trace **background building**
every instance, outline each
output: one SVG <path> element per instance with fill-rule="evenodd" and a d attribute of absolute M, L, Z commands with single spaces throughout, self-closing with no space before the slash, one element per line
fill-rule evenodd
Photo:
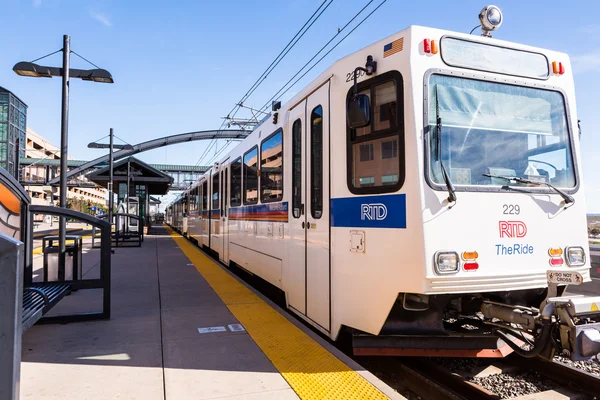
<path fill-rule="evenodd" d="M 20 180 L 19 171 L 19 159 L 25 156 L 25 149 L 27 105 L 11 92 L 0 86 L 0 167 L 5 169 L 16 178 Z"/>
<path fill-rule="evenodd" d="M 35 132 L 31 129 L 27 129 L 26 146 L 24 158 L 33 162 L 25 162 L 21 170 L 21 182 L 32 199 L 32 203 L 46 205 L 53 204 L 57 205 L 59 200 L 59 188 L 44 184 L 49 180 L 59 175 L 60 167 L 60 149 Z M 84 176 L 76 177 L 75 182 L 70 181 L 67 190 L 67 200 L 89 202 L 93 205 L 107 206 L 107 190 L 91 182 Z"/>

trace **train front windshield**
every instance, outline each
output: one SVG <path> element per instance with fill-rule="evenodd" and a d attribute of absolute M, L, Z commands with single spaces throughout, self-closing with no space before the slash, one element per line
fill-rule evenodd
<path fill-rule="evenodd" d="M 445 185 L 441 169 L 443 164 L 453 184 L 459 187 L 478 185 L 491 186 L 508 184 L 504 179 L 484 176 L 484 174 L 523 178 L 540 183 L 547 183 L 564 188 L 573 188 L 576 183 L 572 152 L 567 121 L 565 102 L 562 94 L 557 91 L 437 74 L 432 74 L 428 83 L 428 99 L 429 178 L 434 184 Z"/>

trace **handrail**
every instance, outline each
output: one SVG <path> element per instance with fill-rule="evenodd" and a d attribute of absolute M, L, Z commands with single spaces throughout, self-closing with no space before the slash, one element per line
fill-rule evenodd
<path fill-rule="evenodd" d="M 51 206 L 41 205 L 30 205 L 30 213 L 35 214 L 46 214 L 58 216 L 63 216 L 68 218 L 72 218 L 86 222 L 101 229 L 105 228 L 110 229 L 109 223 L 93 216 L 78 211 Z"/>
<path fill-rule="evenodd" d="M 29 221 L 34 214 L 43 214 L 76 219 L 87 223 L 100 229 L 101 234 L 100 255 L 100 278 L 72 281 L 68 282 L 72 290 L 85 289 L 103 289 L 103 311 L 99 313 L 92 313 L 69 316 L 46 317 L 45 320 L 58 322 L 63 320 L 70 321 L 78 321 L 96 319 L 101 318 L 106 319 L 110 318 L 111 255 L 111 225 L 106 221 L 101 220 L 91 215 L 68 209 L 58 207 L 39 205 L 31 205 L 29 208 Z M 31 285 L 33 278 L 32 266 L 28 265 L 25 274 L 25 285 Z M 29 224 L 29 237 L 32 241 L 33 231 L 33 224 Z"/>
<path fill-rule="evenodd" d="M 19 400 L 19 384 L 21 355 L 22 309 L 21 304 L 23 293 L 23 268 L 24 244 L 19 241 L 0 232 L 0 309 L 2 313 L 0 320 L 0 399 Z"/>

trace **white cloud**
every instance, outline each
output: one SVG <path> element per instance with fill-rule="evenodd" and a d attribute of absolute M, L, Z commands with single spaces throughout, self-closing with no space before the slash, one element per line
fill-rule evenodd
<path fill-rule="evenodd" d="M 104 13 L 98 12 L 99 11 L 90 10 L 90 16 L 95 20 L 99 22 L 107 27 L 111 27 L 113 25 L 112 24 L 108 16 Z"/>
<path fill-rule="evenodd" d="M 600 70 L 600 50 L 594 50 L 594 51 L 584 54 L 573 56 L 571 57 L 571 61 L 574 73 L 580 73 L 597 70 Z"/>
<path fill-rule="evenodd" d="M 42 4 L 42 0 L 33 0 L 33 6 L 36 8 L 40 7 Z"/>

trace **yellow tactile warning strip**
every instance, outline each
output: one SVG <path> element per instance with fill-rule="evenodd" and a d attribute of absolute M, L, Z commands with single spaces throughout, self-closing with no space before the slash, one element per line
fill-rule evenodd
<path fill-rule="evenodd" d="M 385 395 L 374 386 L 290 322 L 269 305 L 217 265 L 197 248 L 180 235 L 167 228 L 172 237 L 188 258 L 207 281 L 269 359 L 299 397 L 305 399 L 388 399 Z"/>

